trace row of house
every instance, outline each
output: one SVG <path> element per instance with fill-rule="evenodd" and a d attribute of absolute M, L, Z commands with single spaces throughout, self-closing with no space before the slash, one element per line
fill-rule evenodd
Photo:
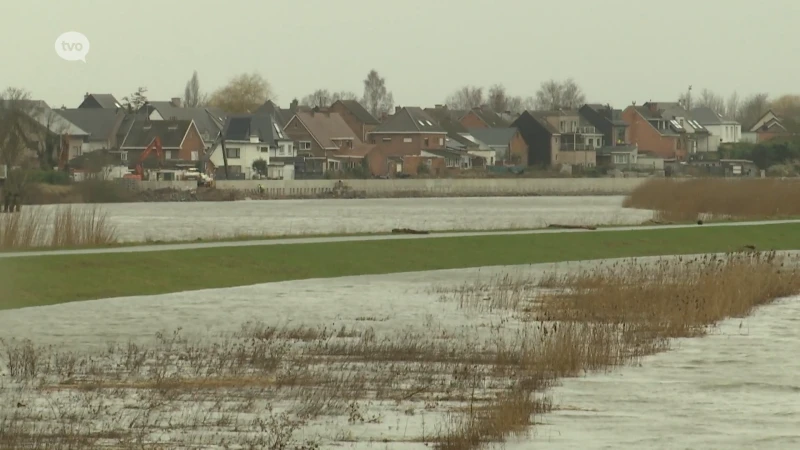
<path fill-rule="evenodd" d="M 147 102 L 136 111 L 128 111 L 110 94 L 86 94 L 79 107 L 50 110 L 54 132 L 68 136 L 70 168 L 84 171 L 88 163 L 102 157 L 102 164 L 129 169 L 140 163 L 142 152 L 159 136 L 164 150 L 164 161 L 145 160 L 145 167 L 196 167 L 220 178 L 244 179 L 263 178 L 281 179 L 322 177 L 328 172 L 356 171 L 366 176 L 384 177 L 413 176 L 423 173 L 438 175 L 479 168 L 577 166 L 660 171 L 698 156 L 717 152 L 721 144 L 763 140 L 796 133 L 792 121 L 784 120 L 770 111 L 744 133 L 740 125 L 705 107 L 688 110 L 677 102 L 647 102 L 642 105 L 631 104 L 623 110 L 600 104 L 586 104 L 576 110 L 524 111 L 519 114 L 493 111 L 487 105 L 459 111 L 440 104 L 432 107 L 398 107 L 380 120 L 368 112 L 357 100 L 340 100 L 325 108 L 308 108 L 294 101 L 285 109 L 269 100 L 250 114 L 229 114 L 217 108 L 182 106 L 180 99 Z"/>

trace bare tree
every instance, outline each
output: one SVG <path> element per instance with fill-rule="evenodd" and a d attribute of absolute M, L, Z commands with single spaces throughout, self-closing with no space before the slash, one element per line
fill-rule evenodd
<path fill-rule="evenodd" d="M 304 97 L 300 102 L 302 104 L 308 106 L 312 108 L 317 107 L 329 107 L 332 103 L 332 96 L 330 92 L 326 89 L 318 89 L 310 94 Z"/>
<path fill-rule="evenodd" d="M 738 93 L 734 91 L 729 97 L 726 103 L 725 108 L 725 117 L 730 120 L 738 120 L 739 113 L 740 99 Z"/>
<path fill-rule="evenodd" d="M 331 104 L 339 100 L 359 100 L 358 95 L 351 91 L 339 91 L 331 94 Z"/>
<path fill-rule="evenodd" d="M 576 109 L 585 103 L 585 95 L 575 81 L 571 78 L 561 82 L 554 80 L 550 80 L 543 82 L 536 94 L 536 109 L 545 110 L 568 109 Z"/>
<path fill-rule="evenodd" d="M 184 97 L 183 102 L 186 107 L 194 108 L 200 106 L 202 94 L 201 95 L 200 88 L 199 79 L 197 71 L 195 70 L 190 80 L 186 82 L 184 93 Z"/>
<path fill-rule="evenodd" d="M 9 168 L 22 164 L 25 156 L 27 136 L 30 129 L 30 117 L 33 111 L 34 104 L 30 98 L 30 93 L 22 89 L 10 87 L 0 94 L 0 164 L 5 165 Z"/>
<path fill-rule="evenodd" d="M 29 159 L 26 154 L 29 148 L 30 134 L 34 124 L 32 117 L 35 113 L 36 102 L 31 101 L 29 92 L 22 89 L 10 87 L 0 94 L 0 164 L 5 165 L 7 170 L 6 179 L 2 187 L 3 212 L 19 210 L 25 190 L 28 178 L 27 168 Z"/>
<path fill-rule="evenodd" d="M 373 69 L 368 74 L 364 82 L 364 90 L 362 102 L 363 106 L 374 116 L 378 118 L 390 112 L 394 106 L 394 101 L 392 93 L 386 89 L 385 78 L 379 76 L 377 71 Z"/>
<path fill-rule="evenodd" d="M 765 93 L 758 93 L 746 98 L 741 104 L 739 110 L 737 119 L 742 125 L 744 129 L 750 129 L 770 108 L 769 96 Z"/>
<path fill-rule="evenodd" d="M 722 96 L 719 95 L 708 89 L 703 89 L 698 99 L 692 103 L 691 108 L 703 107 L 707 107 L 719 114 L 723 114 L 725 111 L 725 101 Z"/>
<path fill-rule="evenodd" d="M 246 113 L 251 112 L 268 100 L 275 98 L 270 83 L 261 75 L 255 72 L 247 74 L 241 74 L 234 77 L 224 86 L 215 91 L 211 96 L 208 103 L 213 106 L 218 107 L 229 113 Z"/>
<path fill-rule="evenodd" d="M 128 96 L 123 97 L 123 106 L 130 112 L 134 112 L 139 110 L 147 101 L 147 95 L 146 97 L 147 87 L 138 87 L 136 91 Z"/>
<path fill-rule="evenodd" d="M 472 86 L 463 86 L 448 97 L 445 102 L 449 108 L 459 110 L 464 110 L 482 106 L 485 102 L 483 88 Z"/>

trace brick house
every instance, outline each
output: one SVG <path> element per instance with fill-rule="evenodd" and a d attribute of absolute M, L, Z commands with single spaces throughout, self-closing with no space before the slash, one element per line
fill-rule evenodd
<path fill-rule="evenodd" d="M 778 137 L 793 137 L 800 136 L 800 122 L 785 118 L 780 116 L 770 109 L 754 124 L 749 129 L 750 132 L 756 133 L 757 138 L 757 142 L 763 142 Z"/>
<path fill-rule="evenodd" d="M 370 132 L 380 125 L 380 121 L 376 118 L 357 101 L 353 100 L 338 100 L 330 106 L 330 111 L 340 115 L 351 129 L 362 141 L 367 142 L 367 137 Z"/>
<path fill-rule="evenodd" d="M 707 129 L 694 120 L 690 113 L 677 103 L 669 102 L 658 103 L 654 102 L 649 102 L 642 106 L 630 105 L 623 113 L 623 119 L 629 124 L 628 133 L 629 142 L 637 145 L 640 150 L 653 153 L 665 159 L 686 160 L 689 154 L 711 150 L 709 140 L 711 136 Z"/>
<path fill-rule="evenodd" d="M 511 124 L 486 105 L 482 106 L 473 108 L 466 112 L 466 114 L 460 118 L 460 122 L 466 129 L 485 128 L 508 128 Z"/>
<path fill-rule="evenodd" d="M 284 128 L 285 133 L 296 143 L 298 156 L 325 158 L 342 149 L 354 148 L 361 140 L 345 121 L 341 115 L 326 109 L 317 109 L 306 112 L 299 111 L 291 118 Z"/>
<path fill-rule="evenodd" d="M 388 162 L 390 156 L 398 157 L 420 155 L 422 150 L 433 149 L 442 149 L 446 147 L 446 141 L 447 133 L 432 117 L 419 107 L 397 107 L 395 114 L 382 124 L 369 133 L 369 142 L 377 147 L 366 157 L 370 170 L 374 175 L 385 175 L 390 172 Z"/>
<path fill-rule="evenodd" d="M 163 120 L 153 121 L 146 117 L 138 117 L 132 121 L 120 147 L 120 159 L 131 168 L 135 167 L 138 162 L 140 156 L 156 137 L 160 138 L 164 155 L 165 162 L 170 164 L 181 163 L 194 163 L 198 164 L 205 152 L 205 144 L 193 120 Z"/>
<path fill-rule="evenodd" d="M 445 105 L 438 104 L 433 108 L 425 108 L 424 112 L 428 114 L 441 128 L 447 132 L 446 142 L 446 146 L 452 145 L 461 147 L 468 151 L 477 151 L 483 149 L 489 149 L 486 146 L 482 147 L 479 143 L 472 140 L 468 137 L 470 134 L 469 130 L 458 121 L 467 111 L 455 110 L 451 110 Z"/>
<path fill-rule="evenodd" d="M 528 165 L 547 167 L 560 164 L 567 164 L 591 167 L 596 166 L 596 151 L 602 144 L 602 134 L 586 122 L 577 111 L 560 110 L 556 111 L 524 111 L 512 125 L 519 130 L 528 147 Z"/>

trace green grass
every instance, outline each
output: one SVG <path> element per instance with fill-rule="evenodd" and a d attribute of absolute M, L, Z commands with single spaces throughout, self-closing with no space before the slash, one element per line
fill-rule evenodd
<path fill-rule="evenodd" d="M 0 259 L 0 309 L 5 309 L 111 297 L 156 294 L 189 290 L 227 287 L 286 280 L 457 268 L 656 255 L 720 252 L 739 250 L 745 245 L 754 245 L 760 250 L 779 250 L 800 249 L 800 224 L 772 224 L 759 226 L 703 227 L 675 229 L 464 237 L 279 245 L 150 252 L 82 255 L 40 256 Z"/>

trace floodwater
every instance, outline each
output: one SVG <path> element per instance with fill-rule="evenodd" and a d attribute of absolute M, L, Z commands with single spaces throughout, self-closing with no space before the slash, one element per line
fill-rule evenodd
<path fill-rule="evenodd" d="M 430 230 L 471 230 L 545 227 L 549 224 L 592 225 L 604 224 L 627 225 L 638 224 L 653 217 L 650 211 L 622 208 L 623 196 L 592 196 L 588 197 L 520 197 L 355 199 L 289 200 L 219 202 L 175 202 L 108 204 L 99 205 L 116 227 L 120 241 L 173 240 L 189 240 L 199 238 L 219 238 L 240 235 L 282 235 L 387 232 L 394 228 L 406 228 Z"/>
<path fill-rule="evenodd" d="M 796 356 L 800 345 L 800 298 L 789 298 L 761 308 L 747 318 L 726 321 L 705 338 L 675 340 L 671 351 L 647 357 L 640 365 L 616 369 L 608 373 L 567 380 L 551 391 L 555 404 L 561 409 L 543 417 L 526 440 L 506 442 L 504 448 L 593 449 L 800 449 L 800 361 Z M 368 323 L 383 330 L 430 326 L 433 321 L 446 328 L 473 327 L 489 319 L 442 301 L 430 290 L 431 286 L 457 284 L 505 273 L 550 271 L 555 268 L 588 267 L 598 262 L 581 262 L 525 266 L 501 267 L 295 281 L 163 295 L 91 301 L 0 312 L 0 337 L 32 338 L 36 343 L 80 348 L 101 347 L 107 342 L 148 337 L 156 332 L 181 326 L 188 332 L 234 331 L 247 320 L 259 320 L 275 324 L 347 326 Z M 385 448 L 383 444 L 339 443 L 347 448 Z"/>

